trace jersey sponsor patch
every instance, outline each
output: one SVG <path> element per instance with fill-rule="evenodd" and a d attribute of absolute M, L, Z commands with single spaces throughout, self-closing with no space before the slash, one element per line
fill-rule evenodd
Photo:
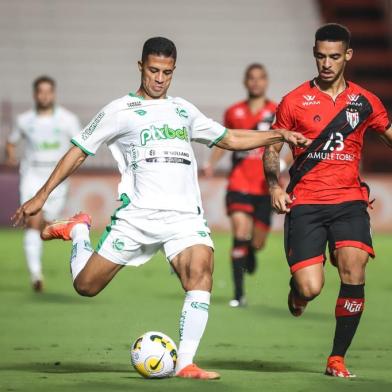
<path fill-rule="evenodd" d="M 85 140 L 92 134 L 97 127 L 100 122 L 105 115 L 105 112 L 103 111 L 96 116 L 88 126 L 89 127 L 85 128 L 81 135 L 82 139 Z"/>
<path fill-rule="evenodd" d="M 179 128 L 175 129 L 171 128 L 168 124 L 165 124 L 160 128 L 153 125 L 147 129 L 143 129 L 140 133 L 140 141 L 142 146 L 144 146 L 151 141 L 177 139 L 183 140 L 188 142 L 189 140 L 188 132 L 186 127 Z"/>

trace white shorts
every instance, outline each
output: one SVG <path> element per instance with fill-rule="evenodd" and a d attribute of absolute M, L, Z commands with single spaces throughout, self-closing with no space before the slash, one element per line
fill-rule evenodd
<path fill-rule="evenodd" d="M 42 208 L 44 219 L 49 222 L 59 218 L 65 206 L 68 188 L 67 184 L 63 183 L 57 187 L 49 197 Z M 31 170 L 29 170 L 22 175 L 21 174 L 19 188 L 21 204 L 31 199 L 46 181 L 48 177 L 39 176 Z"/>
<path fill-rule="evenodd" d="M 135 266 L 142 265 L 151 259 L 161 249 L 169 261 L 188 247 L 199 244 L 205 245 L 213 249 L 213 243 L 210 237 L 210 230 L 207 226 L 203 216 L 195 213 L 147 209 L 143 209 L 127 204 L 127 200 L 122 199 L 124 204 L 117 209 L 112 218 L 111 223 L 106 229 L 100 240 L 96 250 L 98 254 L 117 264 Z"/>

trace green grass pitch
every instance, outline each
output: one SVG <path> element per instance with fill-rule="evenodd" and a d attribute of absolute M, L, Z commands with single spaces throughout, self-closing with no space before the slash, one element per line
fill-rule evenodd
<path fill-rule="evenodd" d="M 230 309 L 227 304 L 232 292 L 228 259 L 230 240 L 227 234 L 215 234 L 216 256 L 213 296 L 208 326 L 196 360 L 201 366 L 221 372 L 222 380 L 212 382 L 179 379 L 143 380 L 129 365 L 129 342 L 147 330 L 160 330 L 177 340 L 179 316 L 184 294 L 161 254 L 142 268 L 125 268 L 102 293 L 94 298 L 81 298 L 73 291 L 69 271 L 70 244 L 58 240 L 44 245 L 45 292 L 39 296 L 31 291 L 24 263 L 21 230 L 2 230 L 0 237 L 0 391 L 84 391 L 247 391 L 388 391 L 392 391 L 392 316 L 391 307 L 392 281 L 391 240 L 388 235 L 376 235 L 375 246 L 378 258 L 368 266 L 366 293 L 366 309 L 356 337 L 347 358 L 348 365 L 359 377 L 353 380 L 332 379 L 323 375 L 325 361 L 330 349 L 334 328 L 334 308 L 338 287 L 336 270 L 330 264 L 326 266 L 326 284 L 322 295 L 309 306 L 303 317 L 296 319 L 289 315 L 286 304 L 289 273 L 284 259 L 281 234 L 271 234 L 266 250 L 259 256 L 259 268 L 255 276 L 248 277 L 246 283 L 249 306 L 245 309 Z"/>

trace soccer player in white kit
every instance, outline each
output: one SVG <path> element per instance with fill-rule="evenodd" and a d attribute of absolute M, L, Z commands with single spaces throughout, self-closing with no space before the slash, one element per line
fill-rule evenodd
<path fill-rule="evenodd" d="M 55 104 L 55 91 L 56 85 L 54 80 L 47 76 L 42 76 L 33 81 L 33 95 L 35 108 L 21 114 L 16 119 L 14 127 L 8 138 L 6 146 L 6 164 L 10 166 L 17 166 L 16 147 L 23 138 L 25 142 L 20 163 L 20 175 L 19 190 L 21 204 L 32 198 L 45 182 L 59 160 L 69 148 L 69 139 L 82 131 L 78 118 L 75 115 L 64 108 Z M 26 222 L 23 245 L 28 268 L 30 275 L 33 289 L 38 292 L 42 291 L 43 285 L 43 278 L 41 262 L 42 248 L 42 241 L 39 234 L 46 222 L 50 222 L 58 218 L 64 207 L 68 188 L 66 183 L 61 183 L 49 197 L 40 213 L 30 217 Z"/>
<path fill-rule="evenodd" d="M 13 218 L 16 224 L 40 211 L 51 191 L 73 172 L 89 155 L 93 155 L 103 143 L 107 144 L 117 162 L 121 177 L 118 193 L 123 205 L 113 214 L 110 224 L 105 231 L 95 252 L 91 248 L 89 234 L 90 218 L 87 214 L 81 213 L 67 220 L 46 226 L 41 234 L 44 239 L 60 238 L 72 240 L 71 269 L 75 289 L 80 295 L 95 296 L 106 286 L 118 271 L 126 265 L 138 266 L 146 262 L 159 250 L 163 250 L 172 267 L 177 274 L 186 293 L 180 320 L 180 340 L 176 370 L 177 377 L 190 378 L 217 379 L 220 374 L 201 369 L 192 362 L 207 323 L 212 283 L 213 259 L 213 245 L 208 228 L 204 220 L 197 177 L 197 165 L 191 145 L 192 140 L 212 146 L 216 145 L 228 149 L 249 149 L 282 141 L 288 141 L 296 145 L 305 145 L 309 142 L 302 135 L 284 130 L 264 132 L 236 130 L 229 130 L 203 115 L 195 106 L 183 99 L 170 97 L 166 93 L 171 83 L 176 61 L 176 48 L 173 42 L 165 38 L 155 37 L 146 41 L 143 47 L 142 58 L 138 65 L 141 75 L 141 85 L 137 91 L 116 100 L 104 107 L 79 135 L 72 139 L 74 145 L 62 159 L 46 183 L 33 198 L 18 209 Z"/>

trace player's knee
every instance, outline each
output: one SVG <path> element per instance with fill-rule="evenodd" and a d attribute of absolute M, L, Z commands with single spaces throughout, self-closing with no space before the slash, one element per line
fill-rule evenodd
<path fill-rule="evenodd" d="M 182 281 L 185 291 L 196 290 L 203 290 L 210 291 L 212 287 L 212 262 L 208 261 L 199 264 L 196 268 L 192 268 L 189 272 L 188 276 Z"/>
<path fill-rule="evenodd" d="M 253 249 L 257 250 L 255 251 L 259 251 L 263 249 L 264 249 L 265 245 L 265 240 L 260 240 L 258 241 L 253 241 L 252 244 Z"/>
<path fill-rule="evenodd" d="M 317 282 L 309 281 L 298 285 L 298 289 L 300 296 L 304 299 L 308 301 L 310 301 L 317 297 L 321 292 L 323 286 L 323 282 Z"/>
<path fill-rule="evenodd" d="M 77 277 L 74 282 L 73 284 L 76 291 L 79 295 L 87 297 L 92 297 L 96 296 L 99 292 L 100 290 L 91 282 L 87 280 L 83 279 L 78 279 L 78 277 Z"/>

